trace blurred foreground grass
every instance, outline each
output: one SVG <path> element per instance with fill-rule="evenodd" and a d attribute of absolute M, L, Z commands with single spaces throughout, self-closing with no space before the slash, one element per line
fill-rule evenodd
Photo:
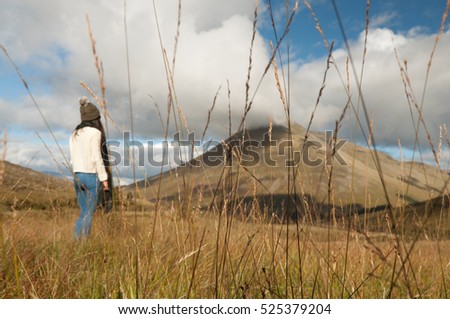
<path fill-rule="evenodd" d="M 302 225 L 283 225 L 264 222 L 250 216 L 246 219 L 197 213 L 186 219 L 170 213 L 138 215 L 126 214 L 96 215 L 91 236 L 87 241 L 75 242 L 71 237 L 77 211 L 51 213 L 39 211 L 18 212 L 0 215 L 2 228 L 0 274 L 0 298 L 292 298 L 447 298 L 450 292 L 450 242 L 446 240 L 421 240 L 411 243 L 406 239 L 401 241 L 401 248 L 390 236 L 380 233 L 359 234 L 341 229 Z M 402 262 L 397 253 L 400 249 L 407 258 Z"/>

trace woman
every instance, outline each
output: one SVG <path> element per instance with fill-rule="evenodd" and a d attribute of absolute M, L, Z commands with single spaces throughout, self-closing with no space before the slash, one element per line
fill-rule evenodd
<path fill-rule="evenodd" d="M 79 238 L 88 237 L 91 229 L 93 215 L 97 205 L 98 194 L 102 183 L 104 191 L 109 191 L 108 177 L 102 157 L 101 147 L 104 146 L 105 137 L 104 130 L 100 120 L 101 116 L 99 111 L 95 105 L 91 103 L 87 97 L 79 98 L 81 122 L 75 129 L 70 138 L 70 148 L 71 162 L 74 175 L 74 185 L 76 192 L 78 204 L 80 208 L 80 214 L 75 225 L 74 238 L 79 239 Z"/>

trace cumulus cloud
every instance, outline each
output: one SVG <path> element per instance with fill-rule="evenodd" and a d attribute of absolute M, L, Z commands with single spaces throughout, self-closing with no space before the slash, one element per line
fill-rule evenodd
<path fill-rule="evenodd" d="M 27 167 L 43 171 L 63 173 L 64 175 L 68 175 L 67 164 L 68 158 L 64 158 L 68 152 L 68 145 L 61 144 L 60 146 L 64 152 L 61 153 L 58 148 L 59 147 L 51 143 L 51 137 L 44 133 L 40 138 L 34 133 L 30 132 L 23 134 L 13 134 L 17 132 L 10 132 L 7 144 L 6 160 Z M 56 134 L 60 138 L 64 137 L 62 135 L 58 134 Z M 42 138 L 43 142 L 39 139 Z"/>
<path fill-rule="evenodd" d="M 382 27 L 385 26 L 390 23 L 396 18 L 398 17 L 398 16 L 397 12 L 393 11 L 389 12 L 386 12 L 376 16 L 370 19 L 370 24 L 372 28 Z"/>
<path fill-rule="evenodd" d="M 376 29 L 369 30 L 368 46 L 362 82 L 362 92 L 369 114 L 373 118 L 375 138 L 382 145 L 396 145 L 399 139 L 405 147 L 413 147 L 415 139 L 414 126 L 418 119 L 418 113 L 414 105 L 410 108 L 407 99 L 398 63 L 394 51 L 394 45 L 397 49 L 400 61 L 403 67 L 406 60 L 408 76 L 417 104 L 421 103 L 427 68 L 436 35 L 409 35 L 394 34 L 390 29 Z M 423 105 L 423 116 L 434 142 L 438 139 L 439 126 L 450 122 L 450 116 L 446 102 L 450 97 L 449 92 L 446 88 L 450 82 L 450 69 L 446 67 L 445 59 L 450 53 L 450 32 L 446 32 L 442 36 L 432 61 L 432 65 Z M 296 118 L 303 124 L 307 123 L 315 102 L 313 98 L 317 96 L 325 66 L 324 60 L 317 60 L 301 66 L 295 74 L 298 91 L 293 93 L 297 104 Z M 332 129 L 347 102 L 345 89 L 337 73 L 336 68 L 332 66 L 329 72 L 325 89 L 318 111 L 315 129 Z M 358 79 L 360 75 L 364 38 L 363 32 L 358 39 L 350 44 Z M 335 63 L 344 79 L 346 78 L 346 62 L 348 55 L 344 49 L 338 48 L 334 53 Z M 350 83 L 350 93 L 353 106 L 357 109 L 359 93 L 351 66 L 349 71 Z M 355 115 L 351 108 L 344 124 L 344 129 L 350 130 L 355 124 Z M 427 147 L 428 142 L 422 125 L 419 133 L 422 146 Z M 363 120 L 362 110 L 360 115 Z M 414 122 L 411 117 L 412 111 Z"/>
<path fill-rule="evenodd" d="M 89 1 L 62 2 L 52 5 L 30 1 L 7 1 L 8 13 L 3 11 L 0 17 L 10 28 L 1 33 L 1 41 L 18 64 L 33 70 L 37 74 L 32 78 L 38 83 L 29 83 L 31 87 L 40 87 L 44 81 L 49 92 L 38 97 L 38 102 L 51 125 L 71 129 L 76 118 L 78 96 L 84 93 L 78 82 L 82 80 L 99 94 L 98 82 L 85 20 L 85 14 L 89 15 L 98 53 L 103 63 L 105 77 L 111 114 L 121 128 L 129 128 L 128 105 L 128 91 L 124 19 L 124 7 L 122 2 L 101 1 L 93 3 Z M 217 102 L 222 107 L 228 105 L 227 94 L 227 80 L 232 91 L 231 105 L 236 123 L 242 114 L 250 44 L 254 1 L 241 2 L 237 0 L 218 3 L 198 0 L 184 3 L 181 10 L 181 33 L 178 44 L 176 69 L 174 74 L 175 92 L 179 104 L 193 128 L 202 128 L 216 91 L 222 86 Z M 152 2 L 128 2 L 127 8 L 128 44 L 130 64 L 132 101 L 136 118 L 137 133 L 143 136 L 162 134 L 157 118 L 157 114 L 149 94 L 154 98 L 164 116 L 167 103 L 167 84 L 163 56 L 161 51 Z M 168 59 L 171 63 L 176 32 L 178 7 L 177 1 L 156 1 L 156 10 L 164 48 Z M 268 45 L 258 33 L 255 43 L 253 63 L 253 78 L 257 79 L 268 61 Z M 26 95 L 20 102 L 19 108 L 24 110 L 11 119 L 28 128 L 43 122 L 31 121 L 24 116 L 32 106 Z M 260 119 L 268 120 L 270 106 L 265 102 L 268 92 L 256 98 L 263 102 L 254 118 L 250 118 L 249 122 L 256 122 Z M 53 115 L 62 111 L 67 119 Z M 212 121 L 223 122 L 213 116 Z"/>
<path fill-rule="evenodd" d="M 120 1 L 60 1 L 4 0 L 0 18 L 4 26 L 0 31 L 0 42 L 23 71 L 41 109 L 50 126 L 65 140 L 79 120 L 77 100 L 79 96 L 87 94 L 78 82 L 83 81 L 99 95 L 100 91 L 85 18 L 88 13 L 96 43 L 97 52 L 103 63 L 109 111 L 117 126 L 109 125 L 111 137 L 120 138 L 122 131 L 130 130 L 130 124 L 124 19 L 124 3 Z M 180 31 L 173 79 L 177 103 L 190 131 L 202 132 L 216 93 L 220 87 L 210 125 L 209 135 L 224 137 L 228 124 L 228 105 L 230 105 L 235 130 L 241 118 L 244 109 L 254 2 L 237 0 L 222 1 L 191 0 L 182 2 Z M 395 18 L 394 14 L 376 17 L 374 28 L 369 31 L 368 48 L 362 84 L 362 90 L 369 113 L 373 118 L 376 138 L 381 145 L 390 146 L 397 145 L 399 139 L 406 148 L 414 144 L 414 128 L 393 48 L 397 46 L 401 61 L 407 61 L 409 76 L 416 99 L 421 101 L 428 61 L 436 36 L 422 33 L 420 28 L 415 28 L 404 34 L 397 34 L 377 26 Z M 144 140 L 161 138 L 164 134 L 155 104 L 165 120 L 167 113 L 168 85 L 152 1 L 127 1 L 127 19 L 132 101 L 135 118 L 136 136 Z M 423 114 L 432 137 L 436 141 L 440 125 L 449 123 L 450 117 L 446 104 L 449 99 L 450 70 L 446 67 L 450 49 L 450 34 L 447 30 L 442 36 L 434 58 L 423 107 Z M 325 71 L 326 56 L 306 61 L 292 61 L 290 68 L 291 106 L 293 120 L 307 126 L 315 104 Z M 336 67 L 345 80 L 347 52 L 338 46 L 333 54 L 335 61 L 328 74 L 326 86 L 312 124 L 315 130 L 333 129 L 348 99 Z M 19 132 L 47 132 L 44 123 L 24 89 L 21 95 L 12 97 L 6 92 L 0 96 L 0 126 L 13 127 Z M 249 125 L 267 124 L 270 118 L 283 123 L 284 114 L 274 80 L 273 72 L 269 71 L 257 92 L 248 121 Z M 163 48 L 171 65 L 177 27 L 178 1 L 155 1 Z M 271 56 L 269 45 L 261 32 L 257 32 L 253 52 L 250 92 L 251 97 Z M 350 43 L 356 70 L 360 73 L 364 39 L 362 32 L 360 37 Z M 350 139 L 355 123 L 355 114 L 351 108 L 343 123 L 342 133 Z M 9 159 L 21 162 L 32 153 L 21 153 L 18 146 L 10 149 Z M 351 99 L 356 110 L 358 103 L 358 92 L 354 76 L 350 70 Z M 9 76 L 15 76 L 3 57 L 0 63 Z M 421 128 L 420 141 L 427 146 L 426 136 Z M 25 145 L 21 148 L 34 148 L 39 142 Z M 417 123 L 417 112 L 413 109 L 414 118 Z M 231 96 L 228 100 L 228 82 Z M 296 39 L 294 29 L 291 38 Z"/>

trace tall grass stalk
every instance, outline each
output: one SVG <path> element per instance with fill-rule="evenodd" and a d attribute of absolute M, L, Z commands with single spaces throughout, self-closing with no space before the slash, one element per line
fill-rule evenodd
<path fill-rule="evenodd" d="M 25 79 L 22 75 L 19 68 L 18 67 L 13 61 L 10 56 L 7 50 L 4 46 L 0 44 L 0 47 L 5 55 L 10 64 L 12 65 L 26 90 L 34 105 L 41 117 L 46 127 L 50 133 L 64 160 L 65 165 L 69 168 L 69 162 L 66 157 L 64 152 L 63 152 L 59 142 L 58 141 L 45 116 L 31 91 L 28 84 Z"/>
<path fill-rule="evenodd" d="M 2 255 L 3 262 L 3 266 L 5 270 L 2 275 L 2 279 L 6 282 L 10 276 L 8 272 L 7 257 L 6 245 L 4 235 L 3 224 L 3 220 L 4 219 L 0 218 L 0 240 Z M 3 184 L 3 183 L 5 176 L 5 165 L 7 150 L 8 130 L 6 127 L 3 133 L 2 144 L 2 150 L 0 170 L 0 188 Z"/>
<path fill-rule="evenodd" d="M 361 104 L 363 108 L 365 119 L 367 126 L 371 125 L 370 124 L 370 119 L 368 113 L 367 107 L 363 96 L 362 91 L 361 85 L 357 79 L 357 74 L 350 49 L 349 44 L 345 30 L 343 26 L 342 20 L 337 6 L 335 0 L 332 1 L 333 6 L 346 47 L 350 62 L 357 85 L 358 92 L 361 99 Z M 385 198 L 387 203 L 387 208 L 389 216 L 389 219 L 395 223 L 395 218 L 394 209 L 390 198 L 388 193 L 384 176 L 382 169 L 381 162 L 377 150 L 377 146 L 374 135 L 372 136 L 373 154 L 376 167 L 384 193 Z M 397 234 L 394 232 L 395 238 L 395 243 L 399 258 L 401 259 L 402 265 L 404 265 L 405 261 L 402 255 L 400 248 L 400 242 Z M 392 282 L 391 289 L 393 288 L 395 282 Z M 403 272 L 406 277 L 408 273 Z M 403 266 L 401 270 L 404 270 Z"/>
<path fill-rule="evenodd" d="M 225 164 L 214 181 L 206 167 L 201 168 L 208 187 L 196 188 L 192 168 L 172 170 L 178 191 L 176 203 L 165 203 L 162 198 L 163 166 L 155 190 L 155 208 L 150 212 L 143 208 L 138 212 L 135 171 L 132 212 L 125 212 L 125 200 L 119 189 L 119 199 L 125 224 L 127 215 L 132 214 L 134 221 L 132 230 L 124 227 L 112 233 L 106 219 L 96 214 L 93 232 L 89 241 L 74 244 L 69 237 L 75 212 L 63 207 L 51 208 L 64 214 L 35 213 L 16 211 L 12 216 L 0 215 L 2 255 L 0 286 L 0 297 L 111 298 L 362 298 L 448 297 L 448 266 L 449 240 L 440 232 L 441 222 L 445 223 L 447 205 L 443 196 L 436 242 L 424 237 L 424 225 L 419 226 L 415 235 L 403 235 L 406 211 L 393 209 L 385 186 L 384 190 L 389 209 L 385 223 L 386 232 L 371 232 L 368 208 L 370 201 L 369 181 L 366 169 L 365 210 L 362 231 L 356 227 L 358 216 L 344 215 L 338 218 L 335 212 L 340 208 L 335 196 L 336 168 L 333 163 L 340 128 L 350 109 L 356 114 L 355 126 L 359 126 L 371 152 L 366 158 L 366 166 L 373 159 L 382 183 L 384 177 L 374 144 L 373 119 L 368 117 L 368 110 L 363 98 L 362 87 L 366 50 L 365 44 L 361 72 L 358 78 L 350 55 L 347 61 L 345 81 L 340 75 L 348 99 L 335 125 L 332 138 L 327 140 L 331 159 L 319 175 L 327 181 L 327 226 L 316 225 L 313 216 L 319 213 L 304 198 L 305 181 L 299 168 L 287 168 L 286 208 L 281 216 L 266 214 L 271 210 L 258 202 L 258 189 L 262 189 L 274 198 L 269 188 L 257 172 L 243 165 L 242 154 L 224 142 Z M 258 4 L 256 0 L 249 54 L 243 114 L 238 127 L 242 139 L 249 138 L 245 123 L 262 80 L 271 67 L 274 72 L 275 82 L 287 123 L 288 150 L 287 159 L 292 161 L 294 152 L 300 145 L 294 145 L 290 98 L 291 93 L 288 31 L 298 7 L 298 0 L 293 7 L 286 1 L 286 24 L 282 33 L 277 29 L 270 0 L 268 4 L 276 42 L 265 70 L 257 85 L 253 87 L 253 49 L 258 19 Z M 189 132 L 188 123 L 178 101 L 174 76 L 181 21 L 181 2 L 179 0 L 177 26 L 173 57 L 170 63 L 162 39 L 155 2 L 154 12 L 168 89 L 166 123 L 155 104 L 166 139 L 172 127 Z M 329 53 L 321 87 L 303 141 L 307 141 L 315 113 L 320 104 L 330 66 L 334 65 L 340 74 L 333 57 L 333 44 L 329 44 L 309 3 L 305 0 Z M 124 1 L 124 16 L 131 129 L 134 134 L 126 7 Z M 101 100 L 91 93 L 107 115 L 103 71 L 90 33 L 102 94 Z M 244 178 L 248 178 L 254 187 L 247 193 L 253 200 L 248 210 L 239 189 Z M 350 64 L 357 84 L 359 96 L 357 108 L 353 107 L 350 90 Z M 220 87 L 213 98 L 201 139 L 206 137 L 213 112 L 216 108 Z M 231 89 L 228 81 L 228 138 L 232 138 L 231 105 Z M 448 134 L 444 126 L 435 157 L 440 164 L 444 134 L 449 145 Z M 365 112 L 368 132 L 364 132 L 359 116 L 359 103 Z M 420 115 L 416 126 L 425 125 L 418 102 L 410 108 Z M 431 200 L 420 222 L 427 222 L 433 209 Z M 366 3 L 366 43 L 369 24 L 370 0 Z M 403 78 L 408 98 L 412 95 L 405 72 Z M 204 204 L 208 193 L 212 194 L 212 202 Z M 270 121 L 268 132 L 271 142 L 273 126 Z M 295 223 L 289 218 L 290 211 L 295 211 Z M 281 52 L 285 43 L 287 52 L 287 59 Z"/>
<path fill-rule="evenodd" d="M 7 150 L 8 130 L 8 128 L 5 128 L 3 133 L 2 142 L 2 151 L 1 155 L 0 172 L 0 186 L 4 185 L 3 184 L 4 177 L 5 173 L 5 165 Z"/>

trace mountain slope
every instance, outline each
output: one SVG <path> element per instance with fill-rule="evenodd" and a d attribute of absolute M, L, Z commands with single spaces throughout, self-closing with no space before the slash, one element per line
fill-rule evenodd
<path fill-rule="evenodd" d="M 55 177 L 24 167 L 5 161 L 0 161 L 0 167 L 4 166 L 4 170 L 2 176 L 2 183 L 0 186 L 0 210 L 4 211 L 13 209 L 26 209 L 31 208 L 48 209 L 55 205 L 62 206 L 72 205 L 76 204 L 75 199 L 75 194 L 71 181 Z"/>
<path fill-rule="evenodd" d="M 197 158 L 197 166 L 193 161 L 188 165 L 172 169 L 164 174 L 139 182 L 141 196 L 152 203 L 156 200 L 161 179 L 159 198 L 164 200 L 190 206 L 209 206 L 213 200 L 221 200 L 234 193 L 234 207 L 239 207 L 258 204 L 261 210 L 283 212 L 290 206 L 288 214 L 309 210 L 323 217 L 332 206 L 335 210 L 360 212 L 369 208 L 378 209 L 388 204 L 388 199 L 392 206 L 397 207 L 422 202 L 447 193 L 443 192 L 448 176 L 434 167 L 420 163 L 400 162 L 383 153 L 378 154 L 381 164 L 381 174 L 377 168 L 373 154 L 368 149 L 351 143 L 337 140 L 336 152 L 333 156 L 333 140 L 330 134 L 310 132 L 305 144 L 305 128 L 295 124 L 292 129 L 292 139 L 289 138 L 288 130 L 284 127 L 263 128 L 247 130 L 244 135 L 237 134 L 215 148 Z M 232 164 L 226 169 L 226 149 L 224 145 L 233 148 Z M 289 163 L 289 141 L 292 141 L 295 162 Z M 292 205 L 287 198 L 287 194 L 296 194 L 292 200 Z"/>

